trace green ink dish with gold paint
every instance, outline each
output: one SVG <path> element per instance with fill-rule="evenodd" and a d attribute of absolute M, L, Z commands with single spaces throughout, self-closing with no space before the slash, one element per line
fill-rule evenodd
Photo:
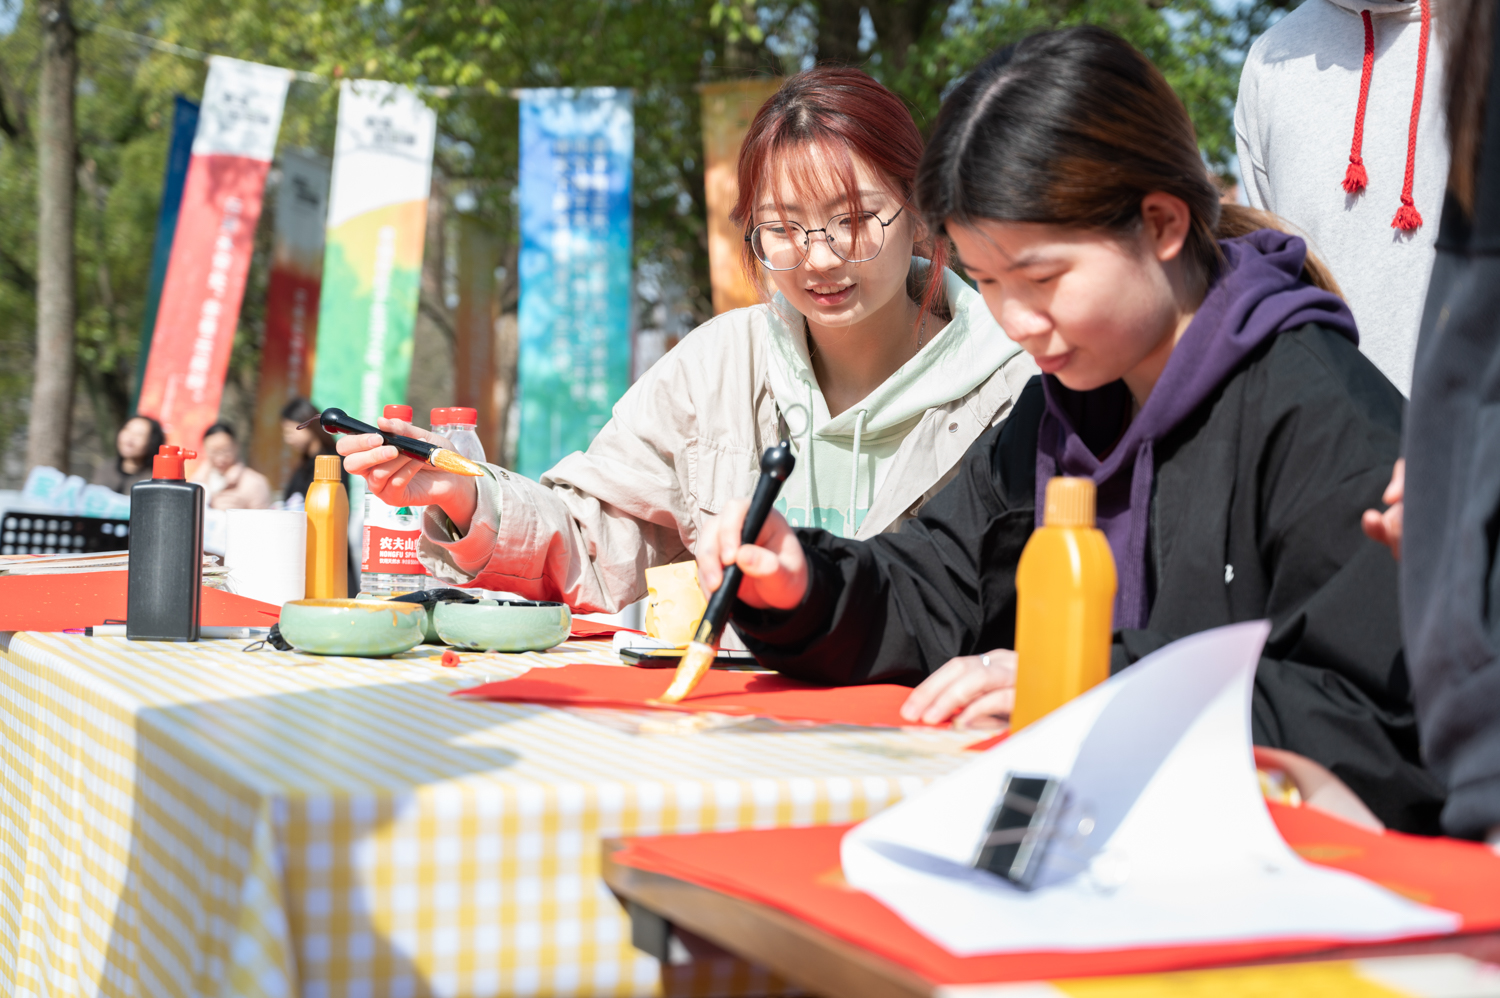
<path fill-rule="evenodd" d="M 281 636 L 299 651 L 313 654 L 364 657 L 385 657 L 409 650 L 422 642 L 424 637 L 425 608 L 418 604 L 348 599 L 307 599 L 285 603 L 282 609 L 279 624 Z"/>

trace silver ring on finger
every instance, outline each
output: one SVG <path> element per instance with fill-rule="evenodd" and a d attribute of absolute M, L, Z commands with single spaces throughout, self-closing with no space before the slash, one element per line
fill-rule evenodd
<path fill-rule="evenodd" d="M 981 656 L 980 661 L 982 668 L 988 669 L 991 665 L 989 653 Z"/>

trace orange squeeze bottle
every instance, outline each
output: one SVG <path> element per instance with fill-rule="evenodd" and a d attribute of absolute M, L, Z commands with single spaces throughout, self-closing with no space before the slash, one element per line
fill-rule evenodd
<path fill-rule="evenodd" d="M 342 481 L 342 464 L 339 455 L 320 455 L 315 458 L 314 479 L 307 490 L 305 501 L 307 520 L 307 551 L 305 599 L 348 598 L 348 527 L 349 507 L 348 496 Z"/>
<path fill-rule="evenodd" d="M 1106 536 L 1095 527 L 1095 484 L 1088 478 L 1056 477 L 1047 483 L 1043 526 L 1034 531 L 1019 560 L 1016 583 L 1018 596 L 1016 631 L 1017 672 L 1015 704 L 1011 717 L 1011 731 L 1019 730 L 1108 678 L 1110 671 L 1113 608 L 1117 583 L 1114 560 Z"/>

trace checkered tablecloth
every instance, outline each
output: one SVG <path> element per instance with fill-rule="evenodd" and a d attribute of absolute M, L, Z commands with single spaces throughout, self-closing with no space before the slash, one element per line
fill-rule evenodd
<path fill-rule="evenodd" d="M 547 665 L 615 661 L 605 642 L 573 642 L 542 654 L 465 656 L 459 668 L 443 668 L 429 646 L 386 661 L 240 651 L 241 642 L 213 641 L 181 645 L 23 632 L 10 639 L 0 681 L 0 959 L 15 995 L 306 996 L 755 994 L 781 985 L 731 960 L 664 969 L 631 946 L 628 919 L 599 879 L 600 837 L 855 821 L 964 763 L 962 733 L 829 727 L 797 729 L 754 722 L 688 735 L 680 719 L 641 731 L 638 716 L 457 700 L 448 691 Z"/>

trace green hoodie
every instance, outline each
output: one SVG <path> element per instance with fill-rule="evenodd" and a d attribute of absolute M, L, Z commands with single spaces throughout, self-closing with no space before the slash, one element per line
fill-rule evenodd
<path fill-rule="evenodd" d="M 854 536 L 884 483 L 884 475 L 906 437 L 929 409 L 964 397 L 1021 350 L 996 324 L 981 297 L 951 270 L 944 269 L 944 286 L 953 314 L 952 321 L 923 345 L 919 352 L 863 400 L 832 419 L 809 360 L 804 317 L 779 293 L 771 301 L 769 380 L 797 454 L 797 464 L 776 505 L 793 526 L 815 526 L 841 536 Z M 914 257 L 912 277 L 920 279 L 930 263 Z"/>

